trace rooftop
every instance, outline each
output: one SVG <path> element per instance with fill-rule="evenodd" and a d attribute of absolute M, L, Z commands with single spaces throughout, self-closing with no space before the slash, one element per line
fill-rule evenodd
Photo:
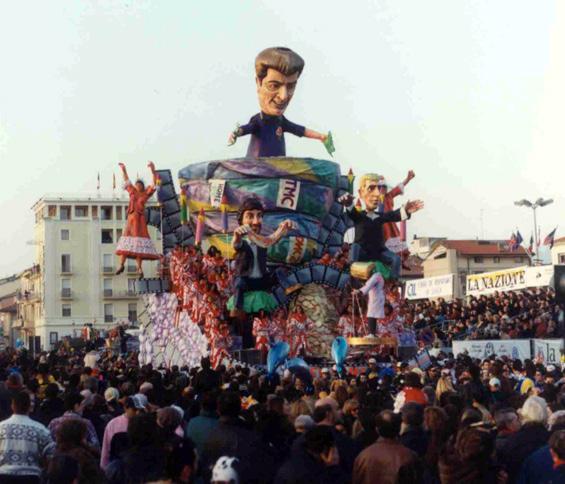
<path fill-rule="evenodd" d="M 508 248 L 508 240 L 444 240 L 438 242 L 436 247 L 442 246 L 448 249 L 456 250 L 458 254 L 462 255 L 477 256 L 527 256 L 528 254 L 526 250 L 523 246 L 518 247 L 516 250 L 512 251 Z"/>

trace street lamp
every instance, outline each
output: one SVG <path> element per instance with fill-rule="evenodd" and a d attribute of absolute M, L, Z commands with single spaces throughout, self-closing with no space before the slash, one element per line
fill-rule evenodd
<path fill-rule="evenodd" d="M 517 206 L 522 206 L 533 209 L 534 225 L 534 233 L 536 248 L 536 255 L 538 252 L 539 245 L 538 236 L 536 210 L 539 207 L 543 207 L 553 203 L 553 199 L 545 199 L 540 197 L 533 203 L 528 200 L 524 199 L 519 200 L 513 203 Z M 539 255 L 537 260 L 539 263 Z"/>

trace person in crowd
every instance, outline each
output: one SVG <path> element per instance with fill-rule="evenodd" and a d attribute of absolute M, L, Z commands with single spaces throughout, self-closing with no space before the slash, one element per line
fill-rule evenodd
<path fill-rule="evenodd" d="M 275 484 L 298 484 L 302 483 L 323 484 L 344 484 L 348 482 L 347 474 L 339 464 L 340 460 L 338 449 L 336 445 L 334 433 L 330 427 L 322 425 L 318 425 L 305 432 L 303 445 L 279 470 L 275 479 Z"/>
<path fill-rule="evenodd" d="M 202 454 L 203 450 L 204 444 L 208 436 L 218 425 L 217 405 L 217 391 L 208 391 L 202 394 L 200 405 L 201 409 L 199 415 L 190 419 L 186 429 L 185 436 L 193 442 L 199 454 Z"/>
<path fill-rule="evenodd" d="M 424 407 L 420 404 L 412 402 L 407 402 L 402 408 L 401 412 L 402 424 L 400 438 L 400 443 L 417 454 L 420 458 L 424 457 L 427 451 L 429 438 L 427 432 L 423 429 L 424 417 Z"/>
<path fill-rule="evenodd" d="M 58 429 L 63 422 L 69 419 L 78 419 L 82 421 L 87 428 L 87 443 L 96 451 L 100 451 L 100 443 L 96 431 L 92 422 L 82 417 L 84 397 L 80 394 L 76 393 L 67 395 L 64 402 L 65 412 L 62 416 L 51 421 L 48 427 L 52 437 L 55 440 Z"/>
<path fill-rule="evenodd" d="M 52 420 L 62 416 L 65 411 L 64 401 L 59 397 L 60 389 L 57 383 L 49 383 L 45 391 L 45 397 L 41 402 L 35 414 L 36 417 L 43 425 L 48 426 Z"/>
<path fill-rule="evenodd" d="M 376 426 L 379 437 L 377 442 L 362 451 L 354 462 L 352 484 L 392 484 L 398 482 L 401 474 L 408 475 L 411 467 L 415 469 L 418 457 L 415 453 L 401 444 L 399 440 L 401 425 L 401 416 L 389 410 L 384 410 L 376 417 Z"/>
<path fill-rule="evenodd" d="M 549 436 L 549 431 L 547 430 L 548 412 L 547 404 L 543 398 L 535 396 L 530 396 L 525 402 L 520 410 L 521 428 L 516 432 L 510 435 L 498 455 L 500 463 L 504 466 L 508 474 L 509 482 L 515 482 L 520 470 L 520 468 L 526 458 L 535 451 L 547 443 Z"/>
<path fill-rule="evenodd" d="M 416 372 L 409 372 L 405 378 L 405 384 L 402 390 L 397 395 L 394 404 L 394 409 L 395 413 L 400 413 L 403 407 L 406 403 L 413 402 L 422 405 L 427 405 L 428 399 L 424 392 L 422 391 L 422 387 L 420 377 Z"/>
<path fill-rule="evenodd" d="M 104 434 L 101 452 L 100 466 L 105 470 L 110 462 L 112 441 L 116 435 L 127 432 L 129 420 L 145 410 L 145 407 L 140 399 L 136 396 L 130 396 L 132 397 L 127 397 L 124 403 L 125 413 L 111 420 L 106 427 Z"/>
<path fill-rule="evenodd" d="M 33 420 L 28 416 L 31 410 L 31 400 L 28 391 L 21 391 L 13 396 L 11 406 L 12 416 L 0 422 L 0 482 L 8 484 L 18 482 L 39 483 L 42 470 L 45 464 L 54 451 L 54 443 L 48 429 L 40 423 Z"/>
<path fill-rule="evenodd" d="M 94 451 L 87 441 L 88 435 L 88 429 L 84 419 L 70 418 L 65 420 L 57 427 L 55 456 L 68 456 L 75 460 L 79 466 L 78 484 L 101 484 L 105 482 L 104 476 L 98 464 L 98 453 Z"/>

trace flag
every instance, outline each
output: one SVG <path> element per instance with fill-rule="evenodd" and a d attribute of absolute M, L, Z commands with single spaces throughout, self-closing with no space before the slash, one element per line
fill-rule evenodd
<path fill-rule="evenodd" d="M 324 145 L 329 155 L 333 157 L 333 153 L 335 152 L 335 149 L 333 141 L 333 137 L 331 131 L 329 131 L 326 138 L 323 142 Z"/>
<path fill-rule="evenodd" d="M 226 234 L 228 231 L 228 224 L 227 203 L 227 198 L 225 194 L 222 196 L 221 205 L 221 221 L 222 233 Z"/>
<path fill-rule="evenodd" d="M 112 185 L 114 191 L 116 188 L 116 180 L 115 173 L 113 173 L 113 183 Z"/>
<path fill-rule="evenodd" d="M 519 248 L 523 241 L 523 238 L 519 230 L 517 230 L 516 237 L 515 245 L 515 249 L 513 250 L 517 250 Z"/>
<path fill-rule="evenodd" d="M 554 244 L 554 238 L 557 227 L 555 229 L 546 236 L 544 240 L 543 245 L 549 245 L 551 250 Z"/>
<path fill-rule="evenodd" d="M 353 172 L 352 168 L 350 168 L 347 176 L 349 185 L 349 190 L 352 194 L 353 190 L 353 185 L 355 177 Z"/>
<path fill-rule="evenodd" d="M 100 174 L 98 171 L 97 178 L 97 190 L 100 190 Z"/>
<path fill-rule="evenodd" d="M 532 233 L 530 239 L 529 244 L 528 251 L 530 255 L 533 255 L 534 237 Z"/>
<path fill-rule="evenodd" d="M 508 241 L 507 246 L 508 250 L 513 251 L 514 251 L 514 249 L 516 241 L 516 236 L 514 232 L 511 235 L 510 239 Z"/>

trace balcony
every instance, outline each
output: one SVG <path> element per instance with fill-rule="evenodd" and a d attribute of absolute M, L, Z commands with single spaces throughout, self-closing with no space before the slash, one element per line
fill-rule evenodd
<path fill-rule="evenodd" d="M 72 271 L 70 267 L 62 267 L 61 270 L 60 274 L 64 276 L 67 276 L 72 275 Z"/>
<path fill-rule="evenodd" d="M 72 299 L 73 297 L 71 288 L 62 288 L 61 291 L 61 299 Z"/>
<path fill-rule="evenodd" d="M 103 273 L 106 274 L 114 274 L 114 267 L 112 266 L 104 266 L 103 269 Z"/>
<path fill-rule="evenodd" d="M 113 323 L 114 321 L 114 316 L 112 315 L 104 315 L 104 322 L 107 323 Z"/>
<path fill-rule="evenodd" d="M 138 294 L 134 291 L 126 290 L 118 291 L 110 289 L 105 289 L 103 295 L 104 299 L 138 299 Z"/>
<path fill-rule="evenodd" d="M 21 303 L 32 302 L 36 302 L 40 300 L 40 294 L 34 291 L 19 291 L 16 296 L 18 302 Z"/>

